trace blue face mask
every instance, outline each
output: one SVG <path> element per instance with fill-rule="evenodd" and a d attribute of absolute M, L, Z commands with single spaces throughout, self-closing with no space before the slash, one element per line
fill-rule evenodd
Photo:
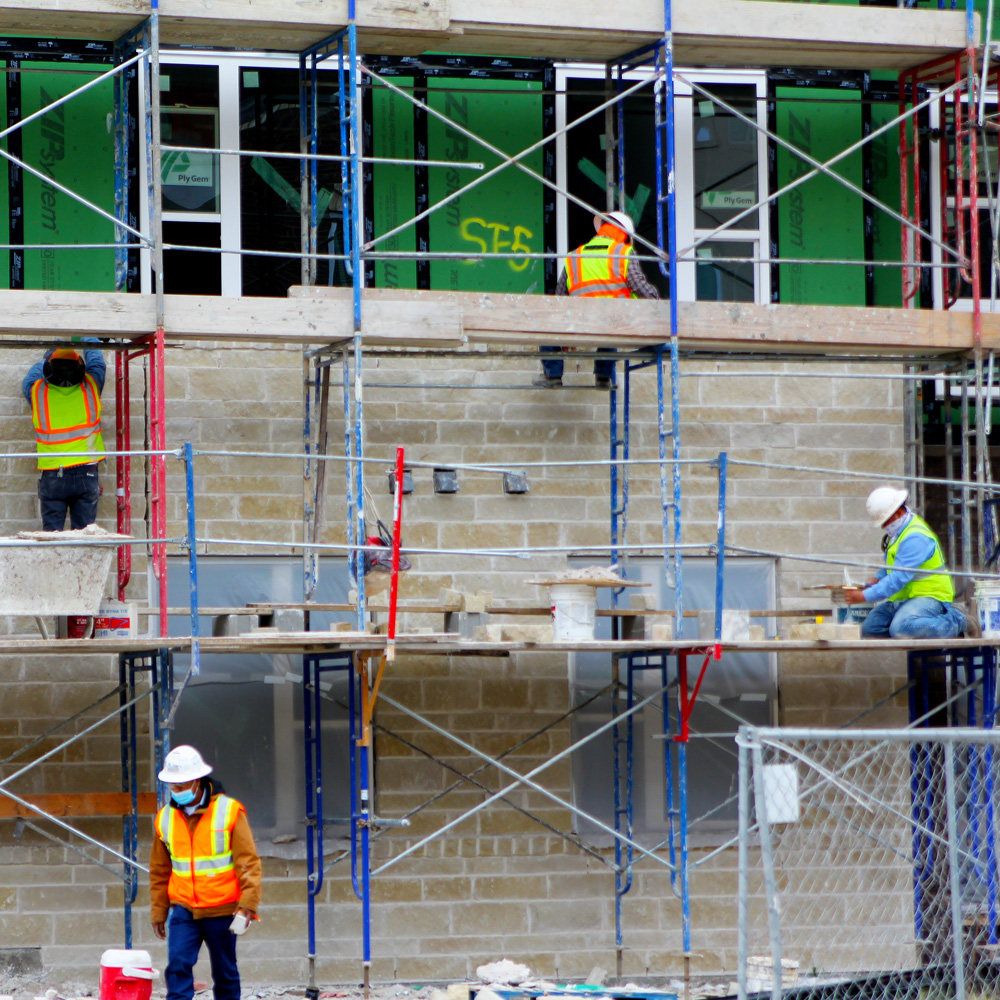
<path fill-rule="evenodd" d="M 194 802 L 197 794 L 201 789 L 197 786 L 181 791 L 174 791 L 171 793 L 174 800 L 179 806 L 186 806 Z"/>

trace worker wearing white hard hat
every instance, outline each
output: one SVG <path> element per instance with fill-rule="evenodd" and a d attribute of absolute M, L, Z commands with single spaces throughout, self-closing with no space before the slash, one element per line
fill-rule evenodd
<path fill-rule="evenodd" d="M 168 1000 L 191 1000 L 194 993 L 194 968 L 203 942 L 210 955 L 215 1000 L 240 1000 L 241 985 L 236 958 L 236 938 L 255 920 L 260 898 L 261 865 L 243 805 L 226 794 L 220 783 L 210 776 L 213 770 L 196 748 L 186 744 L 169 751 L 157 776 L 170 790 L 170 802 L 156 813 L 150 863 L 151 924 L 156 937 L 167 940 L 168 962 L 165 973 Z"/>
<path fill-rule="evenodd" d="M 556 295 L 588 298 L 659 298 L 659 292 L 646 278 L 639 264 L 631 259 L 636 232 L 633 220 L 626 212 L 616 210 L 594 216 L 595 237 L 572 251 L 566 258 L 557 284 Z M 543 374 L 532 383 L 547 388 L 561 387 L 564 363 L 562 358 L 547 358 L 542 361 Z M 613 384 L 614 360 L 594 359 L 595 386 L 609 389 Z M 558 354 L 560 349 L 555 347 L 542 347 L 541 352 Z M 601 352 L 613 353 L 613 349 L 607 348 Z"/>
<path fill-rule="evenodd" d="M 978 624 L 962 607 L 954 603 L 954 586 L 938 538 L 927 523 L 907 506 L 908 490 L 899 487 L 883 486 L 872 490 L 867 499 L 866 508 L 875 525 L 884 531 L 883 546 L 887 565 L 862 588 L 847 589 L 844 596 L 848 604 L 872 603 L 876 605 L 861 623 L 862 638 L 949 638 L 979 634 Z"/>

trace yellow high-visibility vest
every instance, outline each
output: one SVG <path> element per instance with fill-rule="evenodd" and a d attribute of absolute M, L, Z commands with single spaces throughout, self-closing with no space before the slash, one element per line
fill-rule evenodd
<path fill-rule="evenodd" d="M 32 421 L 35 433 L 39 469 L 53 469 L 101 461 L 104 445 L 100 427 L 102 408 L 99 390 L 93 377 L 86 373 L 81 385 L 69 387 L 51 386 L 43 379 L 36 380 L 31 389 Z"/>
<path fill-rule="evenodd" d="M 243 806 L 236 800 L 221 794 L 213 798 L 192 832 L 183 811 L 169 804 L 156 813 L 155 831 L 166 846 L 171 858 L 172 868 L 168 883 L 168 898 L 191 909 L 215 907 L 239 902 L 241 891 L 232 853 L 232 833 Z"/>
<path fill-rule="evenodd" d="M 903 601 L 914 597 L 923 596 L 931 597 L 948 604 L 954 600 L 954 586 L 950 574 L 944 572 L 921 574 L 916 576 L 903 588 L 889 599 L 893 601 Z M 945 559 L 938 538 L 922 518 L 914 514 L 908 524 L 891 543 L 886 551 L 886 564 L 890 572 L 895 562 L 898 547 L 904 538 L 914 534 L 922 535 L 932 540 L 935 546 L 932 556 L 918 568 L 922 570 L 933 570 L 942 569 L 945 565 Z"/>
<path fill-rule="evenodd" d="M 634 297 L 626 279 L 630 255 L 632 251 L 631 245 L 614 241 L 606 236 L 598 235 L 588 243 L 580 247 L 565 260 L 568 294 L 572 296 L 593 297 Z"/>

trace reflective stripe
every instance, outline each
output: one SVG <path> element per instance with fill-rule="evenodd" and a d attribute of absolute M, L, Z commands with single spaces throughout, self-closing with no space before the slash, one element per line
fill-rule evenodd
<path fill-rule="evenodd" d="M 213 850 L 215 856 L 228 855 L 231 863 L 230 843 L 229 843 L 230 831 L 235 822 L 236 814 L 239 807 L 237 801 L 226 796 L 221 795 L 216 798 L 212 821 Z"/>
<path fill-rule="evenodd" d="M 100 461 L 96 456 L 105 450 L 100 430 L 102 409 L 98 387 L 92 376 L 85 374 L 83 382 L 71 390 L 52 387 L 43 379 L 38 380 L 31 386 L 32 419 L 40 468 L 48 469 Z"/>
<path fill-rule="evenodd" d="M 232 833 L 242 808 L 238 801 L 224 795 L 216 795 L 199 818 L 193 831 L 173 806 L 166 807 L 157 814 L 156 830 L 171 856 L 172 869 L 167 889 L 170 898 L 191 908 L 206 908 L 238 902 L 241 892 L 232 853 Z"/>
<path fill-rule="evenodd" d="M 569 294 L 572 296 L 592 296 L 596 295 L 609 296 L 617 296 L 621 294 L 621 287 L 620 283 L 600 280 L 585 283 L 573 288 Z"/>
<path fill-rule="evenodd" d="M 577 249 L 574 254 L 566 258 L 567 291 L 570 296 L 591 297 L 631 297 L 632 293 L 627 284 L 627 273 L 632 246 L 611 240 L 605 236 L 599 236 Z"/>
<path fill-rule="evenodd" d="M 906 586 L 888 599 L 895 601 L 901 601 L 920 596 L 931 597 L 948 604 L 954 600 L 954 585 L 949 572 L 940 573 L 917 574 Z M 918 569 L 927 571 L 944 569 L 946 562 L 938 538 L 923 519 L 914 513 L 911 520 L 893 541 L 886 552 L 886 565 L 890 571 L 894 565 L 899 545 L 905 537 L 916 534 L 926 537 L 933 541 L 935 547 L 932 554 Z"/>
<path fill-rule="evenodd" d="M 194 861 L 194 868 L 196 873 L 207 873 L 214 874 L 232 869 L 233 865 L 232 854 L 221 857 L 196 858 Z"/>

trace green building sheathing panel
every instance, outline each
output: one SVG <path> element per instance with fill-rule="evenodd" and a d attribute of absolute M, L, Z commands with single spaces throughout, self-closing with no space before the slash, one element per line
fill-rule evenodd
<path fill-rule="evenodd" d="M 804 260 L 864 260 L 862 198 L 828 175 L 819 174 L 778 198 L 778 232 L 780 257 Z M 776 96 L 777 134 L 821 163 L 831 158 L 861 137 L 861 96 L 833 90 L 778 88 Z M 789 263 L 780 265 L 780 301 L 788 303 L 846 305 L 865 305 L 864 267 L 817 263 Z M 787 149 L 778 147 L 776 163 L 777 184 L 779 189 L 813 169 L 811 165 Z M 859 187 L 862 181 L 862 161 L 860 151 L 830 168 Z"/>
<path fill-rule="evenodd" d="M 9 198 L 9 168 L 8 161 L 4 159 L 0 161 L 0 214 L 4 224 L 0 232 L 0 243 L 10 243 L 8 223 L 10 205 Z M 3 248 L 0 252 L 0 289 L 6 289 L 10 287 L 10 251 Z M 6 75 L 0 77 L 0 123 L 3 127 L 7 126 L 7 105 Z"/>
<path fill-rule="evenodd" d="M 403 96 L 385 89 L 375 89 L 372 96 L 372 111 L 375 127 L 373 131 L 373 153 L 374 157 L 413 158 L 415 149 L 413 115 L 414 105 Z M 373 168 L 373 218 L 376 238 L 414 215 L 415 184 L 414 169 L 408 165 L 375 164 Z M 414 288 L 416 283 L 416 266 L 414 260 L 379 261 L 375 265 L 375 283 L 379 288 Z M 411 226 L 375 246 L 374 253 L 415 250 L 415 229 Z M 412 90 L 413 79 L 395 79 L 393 84 L 405 90 Z"/>
<path fill-rule="evenodd" d="M 24 161 L 44 174 L 46 179 L 24 172 L 24 235 L 26 244 L 112 243 L 115 229 L 109 221 L 48 183 L 48 177 L 112 214 L 114 205 L 114 158 L 113 137 L 107 123 L 113 110 L 113 84 L 109 80 L 45 114 L 22 129 Z M 114 290 L 114 251 L 110 249 L 67 249 L 57 248 L 25 251 L 25 287 L 31 289 Z M 85 83 L 87 71 L 98 76 L 104 67 L 81 68 L 81 72 L 26 73 L 21 76 L 23 115 L 30 115 Z M 34 64 L 32 69 L 44 69 L 47 64 Z"/>
<path fill-rule="evenodd" d="M 433 260 L 431 264 L 431 288 L 522 293 L 544 292 L 544 269 L 543 260 L 485 259 L 477 255 L 488 253 L 542 252 L 544 248 L 543 218 L 544 192 L 542 183 L 512 165 L 435 211 L 430 218 L 431 251 L 465 251 L 471 256 L 460 260 Z M 428 102 L 431 107 L 508 154 L 515 154 L 542 138 L 542 105 L 541 84 L 528 81 L 505 81 L 504 92 L 498 94 L 496 84 L 487 80 L 429 80 Z M 428 124 L 428 155 L 430 159 L 484 162 L 488 171 L 502 160 L 446 122 L 432 117 Z M 429 179 L 431 205 L 482 176 L 478 171 L 432 168 Z M 520 161 L 540 174 L 543 166 L 541 149 Z"/>

